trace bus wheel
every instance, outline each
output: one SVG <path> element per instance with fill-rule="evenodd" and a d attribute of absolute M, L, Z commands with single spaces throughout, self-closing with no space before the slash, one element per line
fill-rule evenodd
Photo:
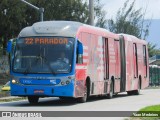
<path fill-rule="evenodd" d="M 139 95 L 140 93 L 140 81 L 139 79 L 138 85 L 138 89 L 136 90 L 134 90 L 134 95 Z"/>
<path fill-rule="evenodd" d="M 59 97 L 60 100 L 66 100 L 68 98 L 64 97 Z"/>
<path fill-rule="evenodd" d="M 71 97 L 59 97 L 60 100 L 73 100 L 73 98 Z"/>
<path fill-rule="evenodd" d="M 134 91 L 127 91 L 128 96 L 129 95 L 133 95 L 134 93 Z"/>
<path fill-rule="evenodd" d="M 114 89 L 113 86 L 113 82 L 111 81 L 110 87 L 110 91 L 108 95 L 107 96 L 108 99 L 111 99 L 113 97 L 113 93 Z"/>
<path fill-rule="evenodd" d="M 84 96 L 79 98 L 78 97 L 78 102 L 83 103 L 87 101 L 88 95 L 87 94 L 88 90 L 87 85 L 85 85 Z"/>
<path fill-rule="evenodd" d="M 115 96 L 118 96 L 118 93 L 114 93 Z"/>
<path fill-rule="evenodd" d="M 28 100 L 30 104 L 37 104 L 39 100 L 39 97 L 35 96 L 28 96 Z"/>

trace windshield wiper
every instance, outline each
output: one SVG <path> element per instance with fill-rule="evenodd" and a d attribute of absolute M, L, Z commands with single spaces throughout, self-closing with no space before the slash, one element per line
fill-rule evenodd
<path fill-rule="evenodd" d="M 39 59 L 42 58 L 41 55 L 37 55 L 36 58 L 37 59 L 30 64 L 32 65 L 30 66 L 31 65 L 28 66 L 24 72 L 24 74 L 28 74 L 30 70 L 32 67 L 30 67 L 33 65 L 37 65 Z"/>
<path fill-rule="evenodd" d="M 56 74 L 49 63 L 45 56 L 41 56 L 42 60 L 43 58 L 45 62 L 53 75 L 55 75 Z"/>
<path fill-rule="evenodd" d="M 52 68 L 51 67 L 47 59 L 45 59 L 47 58 L 41 55 L 38 55 L 36 60 L 32 62 L 32 65 L 27 67 L 24 73 L 24 74 L 28 74 L 28 73 L 32 67 L 30 66 L 35 65 L 37 65 L 39 59 L 43 59 L 48 67 L 52 74 L 55 75 L 56 74 Z"/>

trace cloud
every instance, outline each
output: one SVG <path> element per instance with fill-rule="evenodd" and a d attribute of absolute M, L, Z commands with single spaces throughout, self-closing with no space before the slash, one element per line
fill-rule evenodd
<path fill-rule="evenodd" d="M 135 7 L 136 10 L 142 8 L 142 12 L 146 11 L 144 10 L 147 9 L 145 16 L 145 19 L 160 19 L 160 9 L 159 4 L 160 6 L 160 0 L 136 0 Z M 122 8 L 124 3 L 127 0 L 101 0 L 102 4 L 106 5 L 102 8 L 107 12 L 107 19 L 113 18 L 114 19 L 116 18 L 116 14 L 120 7 L 121 8 Z M 132 3 L 133 0 L 130 0 L 129 3 L 129 4 Z"/>

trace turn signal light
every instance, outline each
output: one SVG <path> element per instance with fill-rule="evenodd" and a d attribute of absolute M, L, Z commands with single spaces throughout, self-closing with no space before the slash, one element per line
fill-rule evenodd
<path fill-rule="evenodd" d="M 65 83 L 66 82 L 61 82 L 61 85 L 64 85 Z"/>
<path fill-rule="evenodd" d="M 66 83 L 67 85 L 71 82 L 67 80 Z"/>

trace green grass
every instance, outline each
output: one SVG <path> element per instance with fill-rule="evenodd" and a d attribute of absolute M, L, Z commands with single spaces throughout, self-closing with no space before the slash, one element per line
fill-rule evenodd
<path fill-rule="evenodd" d="M 151 105 L 153 106 L 148 106 L 139 110 L 137 113 L 137 114 L 141 114 L 146 113 L 146 114 L 151 113 L 158 115 L 158 117 L 133 117 L 133 116 L 128 120 L 160 120 L 160 105 Z"/>
<path fill-rule="evenodd" d="M 3 85 L 0 85 L 0 98 L 5 97 L 11 96 L 10 95 L 10 91 L 2 91 L 1 89 Z"/>
<path fill-rule="evenodd" d="M 4 97 L 11 96 L 9 95 L 8 95 L 10 91 L 2 91 L 1 89 L 3 85 L 0 85 L 0 95 L 3 99 L 0 99 L 0 102 L 7 102 L 16 101 L 28 99 L 26 97 L 22 97 L 10 98 L 3 98 Z"/>
<path fill-rule="evenodd" d="M 152 105 L 154 106 L 150 106 L 140 109 L 140 111 L 159 111 L 160 113 L 160 105 Z"/>
<path fill-rule="evenodd" d="M 0 102 L 9 102 L 13 101 L 26 100 L 28 98 L 24 97 L 18 97 L 16 98 L 4 99 L 0 99 Z"/>

